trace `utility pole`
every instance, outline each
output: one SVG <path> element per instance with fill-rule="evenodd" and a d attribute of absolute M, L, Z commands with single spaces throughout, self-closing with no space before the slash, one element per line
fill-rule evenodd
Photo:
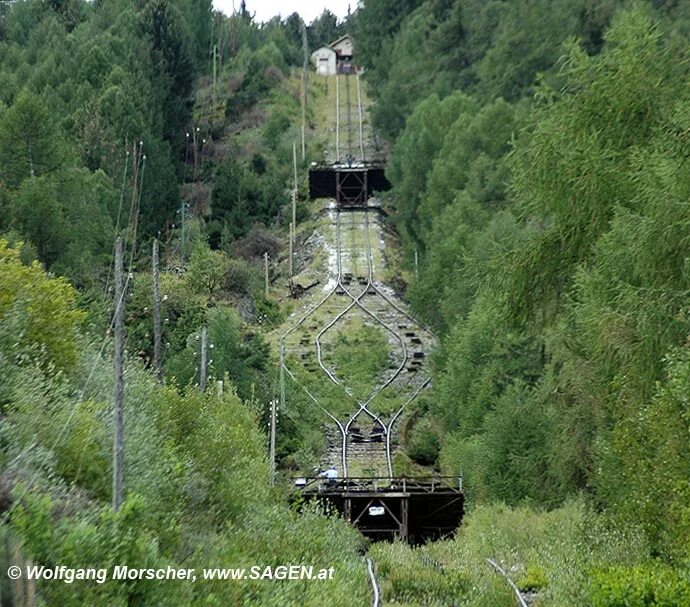
<path fill-rule="evenodd" d="M 185 218 L 186 202 L 182 199 L 181 206 L 181 257 L 184 264 L 185 257 Z"/>
<path fill-rule="evenodd" d="M 113 493 L 112 498 L 113 510 L 117 512 L 120 508 L 123 500 L 122 485 L 123 487 L 124 435 L 124 381 L 123 377 L 124 355 L 124 319 L 125 291 L 123 283 L 123 268 L 124 248 L 122 239 L 118 237 L 116 243 L 115 275 L 114 318 L 115 351 L 114 356 L 115 387 L 114 402 L 113 484 Z"/>
<path fill-rule="evenodd" d="M 418 268 L 419 262 L 418 255 L 418 251 L 419 250 L 415 249 L 414 256 L 415 277 L 415 279 L 418 279 L 419 275 Z"/>
<path fill-rule="evenodd" d="M 180 254 L 183 264 L 185 260 L 185 229 L 186 211 L 188 207 L 188 203 L 182 200 L 181 205 L 179 212 L 181 216 L 181 227 L 180 250 Z"/>
<path fill-rule="evenodd" d="M 269 263 L 268 252 L 264 252 L 264 267 L 265 289 L 265 296 L 267 300 L 269 296 Z"/>
<path fill-rule="evenodd" d="M 158 383 L 162 384 L 163 377 L 162 372 L 162 341 L 161 318 L 161 302 L 159 280 L 159 243 L 158 239 L 154 239 L 153 246 L 153 316 L 154 348 L 154 366 L 156 378 Z"/>
<path fill-rule="evenodd" d="M 207 378 L 207 345 L 208 337 L 207 328 L 203 326 L 201 336 L 201 342 L 200 365 L 200 379 L 199 386 L 201 391 L 204 392 L 206 388 Z"/>
<path fill-rule="evenodd" d="M 237 48 L 237 29 L 236 22 L 237 18 L 236 13 L 235 4 L 234 0 L 233 0 L 233 4 L 231 22 L 231 55 L 233 58 L 236 56 Z"/>
<path fill-rule="evenodd" d="M 284 338 L 281 337 L 280 342 L 280 368 L 279 372 L 280 394 L 280 410 L 285 412 L 286 397 L 285 392 L 285 376 L 284 372 L 285 368 L 285 347 Z"/>
<path fill-rule="evenodd" d="M 217 85 L 217 47 L 214 43 L 213 48 L 212 71 L 213 69 L 212 100 L 213 112 L 215 113 L 216 109 Z"/>
<path fill-rule="evenodd" d="M 293 246 L 294 238 L 294 225 L 291 221 L 290 225 L 289 244 L 289 272 L 290 280 L 292 280 L 293 274 L 293 264 L 294 244 Z"/>
<path fill-rule="evenodd" d="M 293 257 L 295 249 L 296 227 L 296 208 L 298 185 L 296 142 L 293 142 L 293 169 L 294 177 L 293 188 L 291 197 L 292 207 L 292 215 L 290 237 L 290 273 L 291 279 L 293 274 Z"/>
<path fill-rule="evenodd" d="M 269 454 L 271 473 L 271 484 L 275 484 L 276 466 L 275 460 L 276 456 L 275 450 L 276 446 L 276 400 L 275 398 L 271 400 L 271 416 L 270 439 L 270 450 Z"/>
<path fill-rule="evenodd" d="M 306 155 L 306 113 L 308 84 L 308 43 L 306 25 L 302 19 L 301 23 L 303 54 L 302 96 L 302 106 L 301 147 L 302 162 L 304 162 Z"/>
<path fill-rule="evenodd" d="M 280 367 L 279 371 L 280 391 L 280 399 L 279 406 L 281 412 L 285 413 L 285 347 L 284 338 L 282 336 L 280 342 Z M 272 455 L 271 459 L 272 473 L 272 478 L 275 479 L 275 408 L 276 404 L 274 399 L 272 402 L 272 418 L 271 439 Z"/>
<path fill-rule="evenodd" d="M 297 189 L 292 190 L 292 216 L 293 232 L 293 236 L 296 236 L 296 218 L 297 196 Z"/>
<path fill-rule="evenodd" d="M 296 142 L 293 141 L 293 189 L 297 191 L 298 185 L 297 161 L 296 146 Z"/>

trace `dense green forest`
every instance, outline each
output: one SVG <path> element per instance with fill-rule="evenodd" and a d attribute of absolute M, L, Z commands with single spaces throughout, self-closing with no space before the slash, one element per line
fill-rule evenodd
<path fill-rule="evenodd" d="M 599 586 L 596 605 L 679 605 L 688 603 L 687 560 L 690 553 L 690 454 L 688 400 L 690 389 L 687 238 L 689 234 L 687 136 L 689 6 L 682 2 L 535 1 L 367 2 L 358 15 L 358 38 L 375 104 L 374 119 L 392 147 L 388 173 L 394 188 L 388 200 L 411 266 L 415 250 L 420 260 L 419 280 L 412 279 L 407 295 L 416 312 L 440 332 L 443 344 L 436 357 L 435 388 L 408 442 L 427 459 L 431 452 L 443 472 L 465 474 L 468 498 L 475 504 L 497 501 L 552 509 L 578 496 L 614 523 L 637 529 L 644 536 L 646 554 L 678 568 L 678 585 L 644 570 L 614 571 Z M 676 589 L 663 596 L 660 587 L 670 585 Z"/>
<path fill-rule="evenodd" d="M 679 1 L 555 0 L 367 0 L 343 23 L 327 11 L 305 29 L 309 51 L 350 30 L 367 83 L 375 126 L 388 145 L 390 191 L 382 198 L 402 243 L 407 300 L 439 336 L 432 391 L 421 398 L 403 439 L 412 462 L 464 478 L 469 514 L 456 539 L 413 550 L 399 543 L 374 546 L 386 602 L 413 605 L 511 605 L 512 596 L 486 569 L 485 556 L 525 562 L 520 585 L 539 590 L 539 606 L 680 607 L 690 604 L 690 291 L 688 187 L 690 4 Z M 330 582 L 40 584 L 38 605 L 364 605 L 370 602 L 360 535 L 335 517 L 289 507 L 283 489 L 270 487 L 265 432 L 268 401 L 276 395 L 275 359 L 268 332 L 292 311 L 263 285 L 263 254 L 269 253 L 271 282 L 283 282 L 293 142 L 299 137 L 303 22 L 297 14 L 257 24 L 244 4 L 232 18 L 212 12 L 211 0 L 28 0 L 0 4 L 0 532 L 0 601 L 13 593 L 4 572 L 17 558 L 51 566 L 207 567 L 302 564 L 337 568 Z M 126 455 L 127 500 L 118 513 L 111 510 L 113 249 L 116 236 L 125 239 L 127 272 Z M 323 441 L 316 425 L 300 424 L 308 406 L 291 393 L 294 417 L 279 420 L 279 454 L 285 469 L 312 456 Z M 166 384 L 156 382 L 150 324 L 151 243 L 161 241 Z M 206 326 L 213 349 L 209 391 L 199 392 L 199 332 Z M 310 82 L 307 121 L 312 130 L 322 89 Z M 311 132 L 308 157 L 318 157 L 320 142 Z"/>
<path fill-rule="evenodd" d="M 51 567 L 205 567 L 306 564 L 342 572 L 330 582 L 176 582 L 38 583 L 40 605 L 263 605 L 364 603 L 368 592 L 357 532 L 312 510 L 292 511 L 281 491 L 271 489 L 264 427 L 266 402 L 274 393 L 272 363 L 261 329 L 280 320 L 283 312 L 264 292 L 262 256 L 268 251 L 276 277 L 281 273 L 283 216 L 292 174 L 292 146 L 301 116 L 299 76 L 293 78 L 290 66 L 302 64 L 302 21 L 297 15 L 260 24 L 244 9 L 229 18 L 212 12 L 211 0 L 126 0 L 102 2 L 30 0 L 0 5 L 0 470 L 1 602 L 26 596 L 4 576 L 9 565 L 31 562 Z M 125 409 L 126 501 L 118 513 L 111 510 L 113 249 L 117 235 L 125 239 L 127 344 Z M 161 240 L 165 387 L 158 384 L 151 368 L 151 243 L 155 236 Z M 199 392 L 198 338 L 204 325 L 214 352 L 208 367 L 212 390 Z M 326 12 L 306 30 L 314 46 L 338 36 L 344 26 Z M 217 393 L 215 380 L 225 380 L 224 394 Z"/>

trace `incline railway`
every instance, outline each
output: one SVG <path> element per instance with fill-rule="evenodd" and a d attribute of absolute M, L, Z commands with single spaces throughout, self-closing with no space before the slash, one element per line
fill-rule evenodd
<path fill-rule="evenodd" d="M 397 537 L 417 541 L 449 534 L 457 527 L 463 512 L 462 480 L 441 478 L 409 479 L 396 477 L 395 460 L 399 431 L 409 405 L 431 384 L 427 357 L 434 346 L 434 336 L 407 312 L 404 305 L 385 283 L 382 216 L 372 192 L 386 187 L 382 152 L 369 127 L 363 105 L 359 74 L 331 76 L 335 86 L 334 126 L 325 155 L 331 162 L 312 163 L 310 174 L 311 198 L 324 199 L 327 217 L 325 245 L 328 255 L 328 279 L 323 294 L 280 337 L 281 372 L 302 389 L 323 421 L 328 446 L 323 465 L 337 469 L 339 481 L 326 484 L 323 478 L 302 479 L 304 496 L 329 502 L 364 533 L 374 538 Z M 348 377 L 336 349 L 355 333 L 364 331 L 378 336 L 381 351 L 385 350 L 385 363 L 366 387 Z"/>

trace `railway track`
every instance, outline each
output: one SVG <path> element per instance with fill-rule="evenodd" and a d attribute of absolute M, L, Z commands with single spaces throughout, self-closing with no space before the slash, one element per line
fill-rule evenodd
<path fill-rule="evenodd" d="M 407 407 L 430 383 L 426 358 L 434 343 L 433 335 L 414 320 L 383 281 L 383 235 L 378 211 L 366 207 L 344 210 L 331 202 L 328 208 L 330 248 L 334 253 L 333 263 L 329 264 L 327 287 L 324 295 L 281 336 L 281 366 L 290 378 L 300 385 L 323 416 L 328 444 L 325 464 L 336 466 L 343 478 L 368 476 L 393 477 L 397 430 Z M 338 162 L 363 162 L 372 142 L 364 123 L 361 89 L 358 76 L 336 76 L 335 157 Z M 379 372 L 366 394 L 353 386 L 335 360 L 334 353 L 339 340 L 357 325 L 384 335 L 388 349 L 386 368 Z"/>
<path fill-rule="evenodd" d="M 375 568 L 373 562 L 368 556 L 366 559 L 368 575 L 372 586 L 372 607 L 380 607 L 381 603 L 381 595 L 379 586 L 377 580 L 375 576 Z"/>
<path fill-rule="evenodd" d="M 522 592 L 520 590 L 505 570 L 493 559 L 486 559 L 487 564 L 495 570 L 498 574 L 504 578 L 506 582 L 514 592 L 517 602 L 520 607 L 531 607 L 532 596 Z"/>
<path fill-rule="evenodd" d="M 427 354 L 433 345 L 433 336 L 418 325 L 376 278 L 372 261 L 371 232 L 379 233 L 376 226 L 371 226 L 370 210 L 333 212 L 336 255 L 336 270 L 330 290 L 284 334 L 281 341 L 287 363 L 285 368 L 292 379 L 299 381 L 290 365 L 297 362 L 316 380 L 312 383 L 301 381 L 311 399 L 336 426 L 329 431 L 329 448 L 328 463 L 342 470 L 342 476 L 393 476 L 393 460 L 396 428 L 406 408 L 430 382 L 426 362 Z M 389 365 L 369 394 L 363 398 L 354 392 L 328 355 L 342 331 L 353 319 L 386 334 L 389 346 Z M 341 409 L 340 415 L 324 406 L 323 378 L 348 402 L 349 411 Z M 349 237 L 353 231 L 357 232 L 361 244 L 354 247 Z M 349 229 L 344 229 L 344 219 Z"/>

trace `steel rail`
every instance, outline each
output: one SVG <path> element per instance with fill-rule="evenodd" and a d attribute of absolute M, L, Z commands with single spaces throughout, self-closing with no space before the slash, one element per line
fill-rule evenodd
<path fill-rule="evenodd" d="M 366 558 L 368 575 L 372 585 L 373 596 L 372 601 L 372 607 L 380 607 L 381 603 L 380 592 L 378 584 L 375 575 L 373 561 L 368 557 Z"/>
<path fill-rule="evenodd" d="M 372 315 L 372 317 L 395 336 L 401 344 L 403 353 L 402 362 L 388 380 L 375 389 L 366 401 L 360 404 L 360 410 L 350 418 L 345 427 L 346 435 L 348 434 L 351 426 L 359 415 L 364 411 L 372 417 L 372 413 L 368 407 L 379 394 L 395 381 L 404 369 L 408 359 L 407 347 L 404 340 L 398 331 L 391 328 L 374 314 L 362 306 L 362 309 Z M 364 212 L 365 218 L 366 243 L 368 271 L 367 284 L 361 295 L 366 294 L 373 285 L 373 257 L 371 247 L 371 241 L 369 235 L 369 224 L 368 211 L 366 208 Z M 388 433 L 388 424 L 382 423 L 377 415 L 378 421 L 386 435 L 387 443 L 391 442 Z M 392 465 L 387 451 L 387 463 L 390 475 L 392 478 Z"/>
<path fill-rule="evenodd" d="M 422 385 L 418 387 L 414 393 L 409 398 L 400 408 L 391 420 L 386 428 L 386 453 L 389 472 L 389 477 L 393 477 L 392 457 L 391 446 L 391 437 L 394 425 L 398 418 L 406 407 L 414 400 L 415 400 L 419 393 L 429 385 L 431 381 L 430 376 Z"/>
<path fill-rule="evenodd" d="M 486 559 L 486 562 L 502 576 L 503 576 L 511 588 L 514 592 L 519 603 L 520 607 L 529 607 L 518 587 L 508 575 L 506 571 L 493 559 Z"/>
<path fill-rule="evenodd" d="M 386 424 L 379 415 L 368 409 L 372 402 L 401 376 L 409 359 L 409 354 L 405 340 L 397 329 L 392 327 L 364 304 L 362 300 L 369 294 L 375 294 L 399 314 L 427 333 L 433 340 L 434 334 L 393 301 L 374 281 L 372 245 L 371 245 L 368 208 L 364 209 L 366 240 L 367 281 L 361 293 L 355 295 L 343 282 L 343 248 L 341 236 L 340 208 L 336 210 L 336 241 L 337 273 L 335 286 L 280 337 L 282 341 L 327 303 L 339 289 L 349 297 L 350 303 L 318 332 L 315 338 L 318 365 L 333 384 L 341 387 L 345 393 L 356 402 L 359 408 L 356 413 L 349 416 L 345 424 L 323 406 L 315 396 L 304 386 L 301 387 L 314 403 L 331 419 L 335 422 L 340 432 L 342 444 L 340 449 L 344 475 L 347 479 L 348 466 L 347 457 L 349 432 L 352 425 L 363 412 L 380 426 L 386 436 L 386 457 L 389 475 L 393 477 L 392 464 L 391 441 L 394 425 L 404 410 L 431 381 L 428 377 L 419 386 L 415 386 L 412 378 L 401 387 L 396 398 L 409 386 L 414 392 Z M 367 399 L 360 401 L 335 373 L 324 364 L 322 346 L 322 336 L 356 307 L 391 334 L 400 345 L 403 354 L 402 361 L 393 374 L 373 391 Z M 339 77 L 336 73 L 336 160 L 340 162 L 340 147 L 341 135 Z M 360 78 L 357 74 L 357 87 L 360 151 L 364 161 L 363 113 Z M 348 145 L 351 149 L 352 113 L 350 97 L 349 78 L 346 82 L 347 88 Z M 356 266 L 355 214 L 353 212 L 353 244 L 351 254 L 351 265 Z M 301 384 L 283 361 L 282 366 L 294 382 Z"/>
<path fill-rule="evenodd" d="M 321 404 L 315 396 L 300 382 L 296 378 L 287 366 L 283 364 L 284 369 L 292 380 L 303 389 L 303 390 L 324 413 L 336 423 L 341 433 L 342 438 L 341 461 L 344 468 L 346 465 L 346 453 L 345 449 L 346 443 L 346 432 L 342 423 L 329 411 L 324 407 Z"/>

